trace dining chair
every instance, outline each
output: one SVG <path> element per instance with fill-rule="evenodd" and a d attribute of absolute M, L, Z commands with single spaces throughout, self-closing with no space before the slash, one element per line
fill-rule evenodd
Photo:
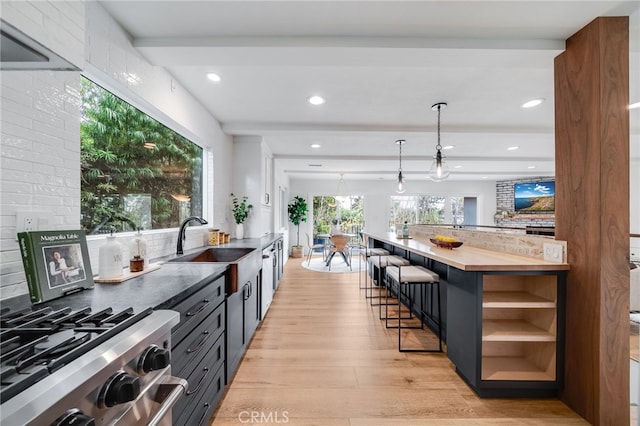
<path fill-rule="evenodd" d="M 316 244 L 312 244 L 312 240 L 309 234 L 305 233 L 307 238 L 307 242 L 309 247 L 309 251 L 307 257 L 307 262 L 309 266 L 310 262 L 310 261 L 313 254 L 316 249 L 322 249 L 322 257 L 323 261 L 325 260 L 326 246 L 327 245 L 319 243 Z"/>
<path fill-rule="evenodd" d="M 341 234 L 335 234 L 331 236 L 331 244 L 329 247 L 329 251 L 326 263 L 330 270 L 331 266 L 331 262 L 333 258 L 336 253 L 340 253 L 343 258 L 345 262 L 351 269 L 350 254 L 350 249 L 348 245 L 351 237 L 349 235 Z"/>

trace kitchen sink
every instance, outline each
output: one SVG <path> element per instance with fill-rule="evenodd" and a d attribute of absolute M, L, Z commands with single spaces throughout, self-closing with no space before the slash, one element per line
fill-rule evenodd
<path fill-rule="evenodd" d="M 232 248 L 226 247 L 224 248 L 208 248 L 198 252 L 181 256 L 170 260 L 169 262 L 187 263 L 194 262 L 217 263 L 229 263 L 238 261 L 248 254 L 255 250 L 254 248 Z"/>
<path fill-rule="evenodd" d="M 210 247 L 205 249 L 171 259 L 167 262 L 174 263 L 206 263 L 229 264 L 226 293 L 229 294 L 237 292 L 239 283 L 243 285 L 254 277 L 259 271 L 261 267 L 261 251 L 255 248 L 235 247 Z"/>

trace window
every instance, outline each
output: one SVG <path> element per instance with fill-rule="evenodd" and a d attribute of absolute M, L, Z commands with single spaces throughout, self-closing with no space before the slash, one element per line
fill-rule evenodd
<path fill-rule="evenodd" d="M 117 231 L 127 231 L 137 229 L 157 229 L 178 227 L 183 219 L 192 215 L 202 216 L 203 149 L 171 129 L 86 78 L 81 79 L 82 100 L 81 116 L 81 224 L 87 234 L 106 233 L 113 229 Z"/>
<path fill-rule="evenodd" d="M 451 211 L 452 223 L 455 225 L 462 225 L 464 222 L 464 213 L 465 197 L 452 196 L 451 199 Z"/>
<path fill-rule="evenodd" d="M 405 221 L 411 224 L 441 224 L 445 222 L 445 206 L 446 198 L 442 196 L 392 196 L 389 219 L 389 232 L 396 232 L 397 226 L 401 226 Z"/>
<path fill-rule="evenodd" d="M 313 201 L 313 235 L 334 233 L 338 231 L 350 234 L 358 235 L 363 228 L 364 216 L 364 199 L 360 196 L 314 196 Z"/>

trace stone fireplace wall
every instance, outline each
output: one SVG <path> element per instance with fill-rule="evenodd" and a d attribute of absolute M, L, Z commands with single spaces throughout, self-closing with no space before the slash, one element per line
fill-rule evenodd
<path fill-rule="evenodd" d="M 500 226 L 517 227 L 521 228 L 528 227 L 555 227 L 555 213 L 515 213 L 514 206 L 514 183 L 526 183 L 542 181 L 554 180 L 553 176 L 543 176 L 538 177 L 499 181 L 496 182 L 496 215 L 494 219 L 496 225 Z"/>

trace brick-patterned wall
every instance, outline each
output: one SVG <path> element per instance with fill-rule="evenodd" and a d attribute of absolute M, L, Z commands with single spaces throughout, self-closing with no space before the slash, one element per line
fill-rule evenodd
<path fill-rule="evenodd" d="M 498 226 L 527 227 L 525 226 L 546 227 L 555 227 L 555 216 L 553 213 L 541 214 L 532 214 L 528 213 L 518 214 L 514 213 L 514 183 L 524 183 L 553 180 L 555 177 L 536 177 L 532 178 L 498 181 L 496 183 L 496 211 L 507 212 L 505 216 L 497 216 L 494 223 Z"/>
<path fill-rule="evenodd" d="M 80 72 L 60 71 L 0 71 L 0 132 L 2 147 L 0 154 L 0 301 L 28 292 L 16 237 L 16 211 L 31 212 L 43 217 L 41 229 L 56 230 L 80 228 Z M 53 1 L 30 1 L 2 2 L 2 17 L 24 32 L 38 39 L 47 47 L 85 70 L 91 66 L 93 70 L 161 110 L 166 121 L 178 122 L 193 134 L 199 142 L 220 154 L 216 160 L 216 188 L 221 206 L 226 206 L 231 186 L 228 178 L 232 155 L 232 139 L 222 132 L 216 120 L 179 85 L 171 92 L 170 76 L 164 69 L 149 65 L 131 45 L 125 33 L 97 2 Z M 178 231 L 171 229 L 145 232 L 150 260 L 175 253 Z M 206 227 L 193 226 L 188 229 L 185 250 L 206 244 Z M 99 248 L 104 242 L 104 237 L 88 237 L 90 265 L 97 274 Z M 124 85 L 124 70 L 140 76 L 141 80 L 136 87 Z M 213 225 L 225 230 L 231 228 L 222 211 Z M 125 248 L 132 235 L 117 236 Z M 128 265 L 128 249 L 123 255 L 123 266 Z M 215 200 L 209 200 L 212 209 Z M 85 44 L 85 37 L 91 41 Z"/>
<path fill-rule="evenodd" d="M 79 72 L 41 71 L 1 71 L 0 116 L 0 132 L 2 147 L 0 162 L 0 299 L 27 292 L 25 279 L 16 238 L 16 211 L 37 212 L 48 229 L 61 229 L 79 226 L 80 208 L 80 155 L 79 132 L 80 115 Z M 71 1 L 23 1 L 19 2 L 2 2 L 2 18 L 79 67 L 84 63 L 85 11 L 83 2 Z"/>
<path fill-rule="evenodd" d="M 410 228 L 410 234 L 414 239 L 425 242 L 430 244 L 429 239 L 437 235 L 442 235 L 452 237 L 459 241 L 463 241 L 465 245 L 482 248 L 496 251 L 541 259 L 544 259 L 544 243 L 552 242 L 563 245 L 563 258 L 566 263 L 567 255 L 567 245 L 566 241 L 557 240 L 550 236 L 527 235 L 522 231 L 487 230 L 456 228 L 448 226 L 418 225 L 412 225 Z"/>
<path fill-rule="evenodd" d="M 2 1 L 2 19 L 50 50 L 79 68 L 83 68 L 84 62 L 85 28 L 85 1 L 67 0 L 30 1 L 22 0 L 20 1 Z"/>

